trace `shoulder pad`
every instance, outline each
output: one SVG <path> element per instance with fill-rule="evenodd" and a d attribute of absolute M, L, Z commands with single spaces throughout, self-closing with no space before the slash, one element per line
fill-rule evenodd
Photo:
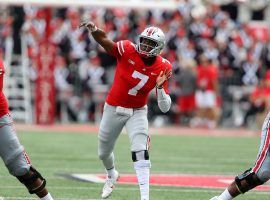
<path fill-rule="evenodd" d="M 130 41 L 128 40 L 120 40 L 122 41 L 118 41 L 117 44 L 117 49 L 120 55 L 121 56 L 122 56 L 135 50 L 136 50 L 136 45 Z"/>
<path fill-rule="evenodd" d="M 161 58 L 162 64 L 166 66 L 167 69 L 172 69 L 172 64 L 170 63 L 171 62 L 166 59 L 162 57 Z"/>

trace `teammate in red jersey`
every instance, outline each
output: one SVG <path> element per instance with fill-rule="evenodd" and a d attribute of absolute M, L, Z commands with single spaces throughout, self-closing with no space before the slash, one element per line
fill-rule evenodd
<path fill-rule="evenodd" d="M 131 145 L 131 153 L 140 188 L 141 200 L 149 200 L 149 177 L 151 164 L 149 159 L 148 146 L 149 141 L 147 113 L 147 102 L 150 91 L 155 88 L 157 89 L 157 99 L 158 105 L 162 112 L 166 112 L 170 109 L 171 103 L 171 99 L 168 93 L 168 85 L 167 80 L 171 77 L 172 69 L 171 63 L 159 55 L 165 44 L 165 37 L 163 32 L 158 27 L 152 27 L 146 28 L 139 36 L 138 44 L 134 44 L 128 40 L 120 41 L 116 43 L 108 38 L 103 30 L 97 28 L 93 22 L 81 23 L 81 27 L 86 27 L 91 33 L 94 39 L 110 54 L 116 57 L 117 63 L 113 85 L 107 97 L 101 122 L 99 132 L 99 157 L 102 161 L 107 171 L 107 178 L 102 193 L 102 198 L 107 198 L 112 192 L 119 175 L 115 169 L 113 149 L 117 139 L 124 126 L 125 126 L 129 136 Z"/>
<path fill-rule="evenodd" d="M 30 194 L 36 194 L 40 199 L 45 200 L 54 200 L 50 194 L 45 187 L 46 181 L 36 169 L 31 165 L 30 160 L 23 147 L 20 143 L 17 136 L 13 126 L 13 122 L 9 112 L 7 99 L 5 97 L 3 92 L 4 76 L 5 71 L 3 62 L 0 58 L 0 156 L 3 160 L 11 175 L 15 176 L 21 183 L 25 185 L 28 190 Z"/>

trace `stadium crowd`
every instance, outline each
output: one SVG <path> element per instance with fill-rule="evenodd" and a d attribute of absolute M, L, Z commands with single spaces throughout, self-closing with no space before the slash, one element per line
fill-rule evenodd
<path fill-rule="evenodd" d="M 80 21 L 90 19 L 100 27 L 115 41 L 128 39 L 135 42 L 138 35 L 144 28 L 151 24 L 160 28 L 165 32 L 167 41 L 163 56 L 169 60 L 173 65 L 174 74 L 170 81 L 170 89 L 174 104 L 169 114 L 165 116 L 160 112 L 155 102 L 154 91 L 149 104 L 149 119 L 158 126 L 165 122 L 194 126 L 202 126 L 213 128 L 218 124 L 224 126 L 229 126 L 233 125 L 242 126 L 248 125 L 249 118 L 268 109 L 270 104 L 270 75 L 268 69 L 270 65 L 270 41 L 268 37 L 258 39 L 248 24 L 241 23 L 235 18 L 234 13 L 227 12 L 227 9 L 216 4 L 196 5 L 191 1 L 180 1 L 178 9 L 173 11 L 124 9 L 86 8 L 82 9 L 68 8 L 54 9 L 51 23 L 52 27 L 51 41 L 58 47 L 55 69 L 55 79 L 57 94 L 58 119 L 63 121 L 63 108 L 68 114 L 65 120 L 83 122 L 97 120 L 96 110 L 100 108 L 101 100 L 96 97 L 101 87 L 106 92 L 106 87 L 112 82 L 115 63 L 114 58 L 104 52 L 102 48 L 88 36 L 87 32 L 78 28 Z M 35 59 L 38 49 L 38 43 L 45 32 L 45 12 L 43 8 L 29 7 L 14 7 L 1 12 L 0 23 L 0 56 L 5 51 L 5 39 L 12 34 L 14 41 L 14 54 L 20 54 L 20 34 L 23 33 L 27 35 L 28 50 L 31 61 L 31 69 L 35 71 Z M 240 106 L 243 112 L 241 119 L 237 122 L 234 106 Z M 206 97 L 198 94 L 210 90 L 212 95 Z M 31 79 L 34 84 L 36 78 L 32 74 Z"/>

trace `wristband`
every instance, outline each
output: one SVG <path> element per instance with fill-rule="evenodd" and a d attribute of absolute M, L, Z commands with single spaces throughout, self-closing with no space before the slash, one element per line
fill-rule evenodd
<path fill-rule="evenodd" d="M 157 90 L 158 89 L 162 89 L 163 88 L 162 84 L 161 86 L 156 85 Z"/>

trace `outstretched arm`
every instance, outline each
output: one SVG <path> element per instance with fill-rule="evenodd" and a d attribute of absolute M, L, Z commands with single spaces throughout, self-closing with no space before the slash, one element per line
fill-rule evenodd
<path fill-rule="evenodd" d="M 80 24 L 79 28 L 84 27 L 88 29 L 88 30 L 91 34 L 97 43 L 99 43 L 105 50 L 108 53 L 112 50 L 115 45 L 116 45 L 115 42 L 108 38 L 105 32 L 97 27 L 94 23 L 90 21 L 91 22 L 84 22 L 81 24 Z"/>

